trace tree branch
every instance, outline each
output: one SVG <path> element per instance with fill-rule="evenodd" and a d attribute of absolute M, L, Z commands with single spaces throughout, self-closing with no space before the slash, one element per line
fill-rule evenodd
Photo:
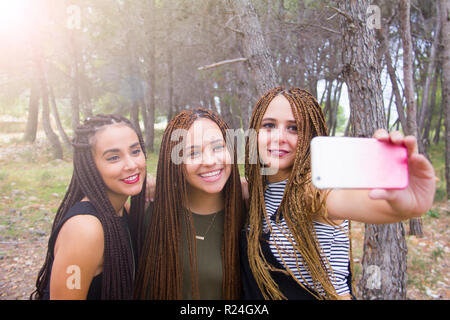
<path fill-rule="evenodd" d="M 338 13 L 345 17 L 349 22 L 353 22 L 353 18 L 348 14 L 337 8 L 332 6 L 326 6 L 329 8 L 334 10 Z"/>
<path fill-rule="evenodd" d="M 208 65 L 202 66 L 198 68 L 199 71 L 204 70 L 205 70 L 217 67 L 228 64 L 230 64 L 238 62 L 243 62 L 249 60 L 246 58 L 242 58 L 242 57 L 240 58 L 225 60 L 215 63 Z"/>

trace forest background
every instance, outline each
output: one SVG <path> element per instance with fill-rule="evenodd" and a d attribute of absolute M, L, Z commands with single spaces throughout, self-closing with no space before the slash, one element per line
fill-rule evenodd
<path fill-rule="evenodd" d="M 357 297 L 361 299 L 446 299 L 450 298 L 449 261 L 449 200 L 450 50 L 450 0 L 353 1 L 267 0 L 95 0 L 0 0 L 0 299 L 26 299 L 32 291 L 38 270 L 42 264 L 53 217 L 68 185 L 72 172 L 70 139 L 74 128 L 88 116 L 98 113 L 117 113 L 127 116 L 143 133 L 149 154 L 148 167 L 150 172 L 155 173 L 162 133 L 168 120 L 181 110 L 200 106 L 215 110 L 235 129 L 247 129 L 252 106 L 266 89 L 278 85 L 305 88 L 316 97 L 323 109 L 331 136 L 369 136 L 379 127 L 416 135 L 420 151 L 432 161 L 438 179 L 435 204 L 422 218 L 398 224 L 379 226 L 351 223 Z"/>

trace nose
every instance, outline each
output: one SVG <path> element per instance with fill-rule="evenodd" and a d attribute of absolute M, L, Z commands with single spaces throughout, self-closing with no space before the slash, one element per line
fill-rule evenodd
<path fill-rule="evenodd" d="M 274 130 L 272 130 L 272 137 L 271 137 L 274 142 L 278 142 L 278 144 L 282 144 L 286 142 L 287 139 L 286 134 L 286 128 L 285 128 L 282 126 L 280 126 L 280 127 Z"/>
<path fill-rule="evenodd" d="M 212 150 L 208 150 L 208 151 L 203 153 L 202 164 L 206 166 L 212 166 L 216 164 L 217 163 L 217 159 L 216 156 Z"/>
<path fill-rule="evenodd" d="M 124 165 L 124 169 L 127 170 L 135 170 L 137 167 L 137 165 L 133 157 L 132 157 L 128 155 L 128 156 L 125 157 L 124 161 L 125 161 Z"/>

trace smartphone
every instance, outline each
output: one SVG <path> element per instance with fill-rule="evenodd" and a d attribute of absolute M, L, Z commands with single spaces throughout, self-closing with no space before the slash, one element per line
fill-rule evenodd
<path fill-rule="evenodd" d="M 336 188 L 341 189 L 405 189 L 408 185 L 408 161 L 407 150 L 405 146 L 395 145 L 389 142 L 382 142 L 372 138 L 330 137 L 314 137 L 311 142 L 311 165 L 312 181 L 315 186 L 320 189 Z"/>

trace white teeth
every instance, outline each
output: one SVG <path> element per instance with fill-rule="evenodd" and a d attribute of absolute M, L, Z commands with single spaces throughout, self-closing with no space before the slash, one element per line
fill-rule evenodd
<path fill-rule="evenodd" d="M 274 150 L 273 150 L 269 152 L 273 153 L 271 154 L 278 155 L 282 155 L 288 153 L 284 151 Z"/>
<path fill-rule="evenodd" d="M 203 177 L 209 177 L 214 176 L 219 174 L 221 170 L 216 170 L 218 171 L 214 171 L 209 173 L 203 174 L 200 175 Z"/>
<path fill-rule="evenodd" d="M 138 175 L 133 175 L 135 176 L 132 176 L 126 179 L 123 180 L 125 181 L 131 181 L 136 179 Z"/>

